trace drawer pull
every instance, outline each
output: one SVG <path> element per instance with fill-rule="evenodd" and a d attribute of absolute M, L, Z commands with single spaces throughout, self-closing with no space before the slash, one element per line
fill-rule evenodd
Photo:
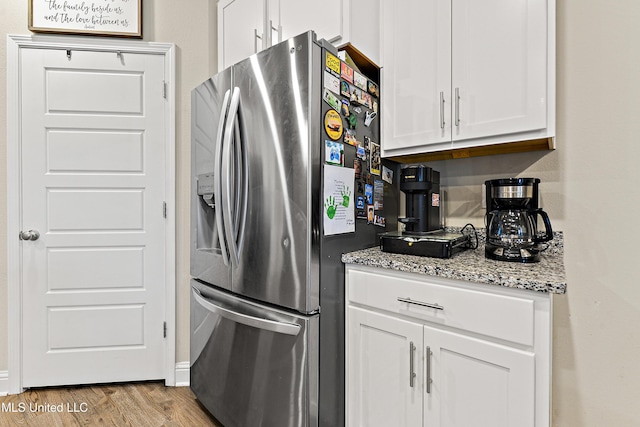
<path fill-rule="evenodd" d="M 444 310 L 444 306 L 434 303 L 427 303 L 419 301 L 416 301 L 409 298 L 403 298 L 399 297 L 396 299 L 400 302 L 422 306 L 439 310 Z"/>
<path fill-rule="evenodd" d="M 409 384 L 412 389 L 414 386 L 414 382 L 416 375 L 414 371 L 414 353 L 416 349 L 416 348 L 413 342 L 410 342 L 409 353 L 409 371 L 410 375 L 409 380 L 410 378 Z"/>

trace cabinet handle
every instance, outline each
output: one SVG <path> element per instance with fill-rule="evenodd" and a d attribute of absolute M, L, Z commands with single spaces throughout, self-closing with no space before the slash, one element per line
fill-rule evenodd
<path fill-rule="evenodd" d="M 410 361 L 409 368 L 410 379 L 409 383 L 411 388 L 415 387 L 414 386 L 414 382 L 416 375 L 414 371 L 414 355 L 416 348 L 413 342 L 410 342 L 409 353 L 409 363 Z"/>
<path fill-rule="evenodd" d="M 254 53 L 257 53 L 258 51 L 258 41 L 259 39 L 262 43 L 262 36 L 259 36 L 257 32 L 257 29 L 254 29 Z"/>
<path fill-rule="evenodd" d="M 418 301 L 413 300 L 409 298 L 403 298 L 399 297 L 396 299 L 400 302 L 422 306 L 439 310 L 444 310 L 444 306 L 434 303 L 429 303 Z"/>
<path fill-rule="evenodd" d="M 275 27 L 273 26 L 273 22 L 271 19 L 270 22 L 271 31 L 276 31 L 277 37 L 277 43 L 281 42 L 282 32 L 282 26 L 280 25 L 277 26 L 279 27 Z M 271 45 L 274 45 L 273 40 L 271 41 Z"/>
<path fill-rule="evenodd" d="M 459 88 L 455 88 L 455 126 L 459 128 L 460 122 L 460 101 Z"/>
<path fill-rule="evenodd" d="M 440 125 L 441 129 L 445 129 L 445 122 L 444 113 L 445 105 L 444 92 L 440 91 Z"/>
<path fill-rule="evenodd" d="M 431 357 L 432 353 L 429 346 L 427 346 L 426 349 L 426 393 L 429 394 L 431 393 L 431 385 L 432 381 L 431 376 Z"/>

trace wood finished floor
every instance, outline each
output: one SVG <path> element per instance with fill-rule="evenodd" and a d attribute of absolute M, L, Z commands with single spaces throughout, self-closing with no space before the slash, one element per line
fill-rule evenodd
<path fill-rule="evenodd" d="M 75 426 L 186 427 L 221 427 L 198 402 L 189 387 L 165 387 L 162 382 L 143 382 L 141 383 L 96 385 L 31 389 L 21 394 L 0 397 L 0 427 L 15 426 L 59 427 Z M 62 404 L 62 412 L 53 412 L 52 407 L 60 408 Z"/>

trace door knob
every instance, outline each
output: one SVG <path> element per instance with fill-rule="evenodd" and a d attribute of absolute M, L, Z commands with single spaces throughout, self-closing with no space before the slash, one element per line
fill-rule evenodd
<path fill-rule="evenodd" d="M 34 241 L 38 239 L 40 237 L 40 233 L 38 231 L 34 230 L 30 230 L 28 231 L 20 231 L 19 236 L 20 240 L 30 240 Z"/>

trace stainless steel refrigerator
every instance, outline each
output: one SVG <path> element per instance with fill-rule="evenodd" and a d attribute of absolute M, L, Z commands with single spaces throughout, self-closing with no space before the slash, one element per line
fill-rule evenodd
<path fill-rule="evenodd" d="M 377 245 L 382 223 L 362 216 L 362 203 L 376 202 L 375 219 L 386 218 L 386 228 L 396 229 L 398 190 L 390 177 L 397 169 L 395 164 L 384 161 L 384 196 L 381 191 L 380 163 L 371 167 L 379 137 L 379 121 L 372 112 L 380 98 L 352 99 L 350 105 L 355 118 L 349 124 L 344 111 L 325 91 L 342 76 L 335 72 L 336 49 L 308 32 L 254 55 L 203 82 L 192 93 L 191 297 L 190 386 L 201 403 L 226 427 L 344 426 L 344 268 L 341 262 L 341 253 Z M 338 166 L 357 169 L 351 202 L 356 230 L 328 236 L 324 226 L 327 146 L 342 146 Z M 344 127 L 338 139 L 326 117 L 334 117 L 337 111 Z M 351 142 L 367 140 L 367 147 L 344 143 L 347 127 L 354 127 Z M 347 106 L 350 95 L 331 92 Z M 375 181 L 375 197 L 368 186 Z"/>

